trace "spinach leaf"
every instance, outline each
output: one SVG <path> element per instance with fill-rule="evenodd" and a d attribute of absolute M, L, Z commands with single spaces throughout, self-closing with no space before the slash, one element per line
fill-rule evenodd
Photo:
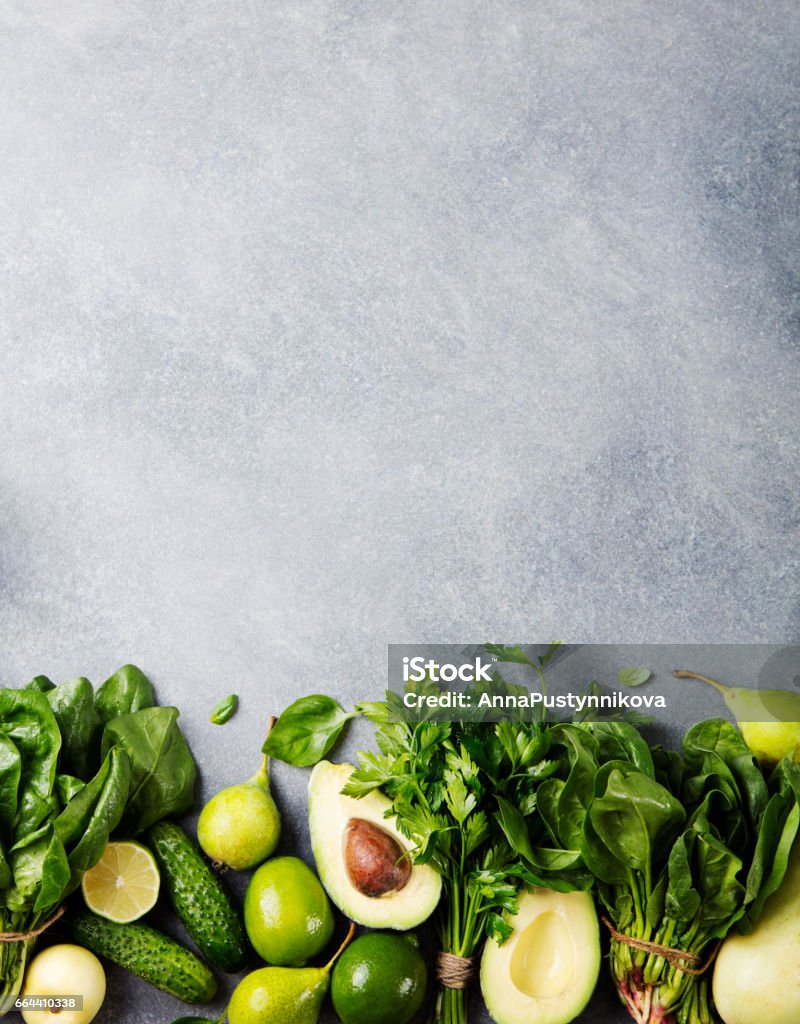
<path fill-rule="evenodd" d="M 94 699 L 96 711 L 104 723 L 120 715 L 131 713 L 154 706 L 155 700 L 152 684 L 140 669 L 133 665 L 128 664 L 121 667 L 99 687 Z"/>
<path fill-rule="evenodd" d="M 121 747 L 115 746 L 110 749 L 96 776 L 81 789 L 55 821 L 55 831 L 67 850 L 70 875 L 67 885 L 59 898 L 67 895 L 77 887 L 83 874 L 100 859 L 111 834 L 119 823 L 127 802 L 131 779 L 131 764 L 127 754 Z"/>
<path fill-rule="evenodd" d="M 588 721 L 582 725 L 599 743 L 599 761 L 622 760 L 628 761 L 650 778 L 655 779 L 655 768 L 650 748 L 634 726 L 624 721 Z"/>
<path fill-rule="evenodd" d="M 710 773 L 716 775 L 723 789 L 732 793 L 736 802 L 745 813 L 748 824 L 754 827 L 764 812 L 768 799 L 768 787 L 756 760 L 737 729 L 730 723 L 721 719 L 714 719 L 696 724 L 686 734 L 683 744 L 687 773 L 701 778 Z"/>
<path fill-rule="evenodd" d="M 569 768 L 566 780 L 547 779 L 539 788 L 539 800 L 545 803 L 543 815 L 557 846 L 572 849 L 579 849 L 582 841 L 584 820 L 592 795 L 599 751 L 598 744 L 593 735 L 582 728 L 568 723 L 561 723 L 550 728 L 551 742 L 565 748 Z"/>
<path fill-rule="evenodd" d="M 17 811 L 18 792 L 21 774 L 22 759 L 18 749 L 12 741 L 4 732 L 0 731 L 0 835 L 7 836 L 12 834 Z"/>
<path fill-rule="evenodd" d="M 197 771 L 194 760 L 177 722 L 179 711 L 173 707 L 150 707 L 114 718 L 107 723 L 102 737 L 101 752 L 104 759 L 113 747 L 119 747 L 128 754 L 131 772 L 130 793 L 119 827 L 121 833 L 135 835 L 165 817 L 186 812 L 193 804 Z"/>
<path fill-rule="evenodd" d="M 81 677 L 59 685 L 48 692 L 47 697 L 56 719 L 61 734 L 62 742 L 60 767 L 62 772 L 85 780 L 90 777 L 94 770 L 102 725 L 101 720 L 95 709 L 93 687 L 87 678 Z"/>
<path fill-rule="evenodd" d="M 40 883 L 36 899 L 33 908 L 35 914 L 49 914 L 60 902 L 69 889 L 70 875 L 70 869 L 65 849 L 59 837 L 51 825 L 52 833 L 49 839 L 40 871 Z"/>
<path fill-rule="evenodd" d="M 71 775 L 63 774 L 59 774 L 56 778 L 56 792 L 59 803 L 62 807 L 67 805 L 70 801 L 86 784 L 83 780 Z"/>
<path fill-rule="evenodd" d="M 53 794 L 61 738 L 58 726 L 46 696 L 35 690 L 0 689 L 0 730 L 16 747 L 20 756 L 20 769 L 15 826 L 15 837 L 19 839 L 33 832 L 55 809 L 57 802 Z"/>
<path fill-rule="evenodd" d="M 52 822 L 48 822 L 34 832 L 30 833 L 12 847 L 10 854 L 10 862 L 13 878 L 12 888 L 5 896 L 6 905 L 12 910 L 20 911 L 31 905 L 35 913 L 43 887 L 46 900 L 69 880 L 69 871 L 63 846 L 56 834 Z M 45 870 L 49 877 L 45 879 Z"/>
<path fill-rule="evenodd" d="M 687 928 L 700 909 L 701 897 L 695 886 L 692 871 L 693 856 L 698 833 L 693 829 L 687 829 L 676 841 L 669 854 L 667 874 L 668 881 L 664 909 L 665 914 L 680 925 L 683 929 Z"/>
<path fill-rule="evenodd" d="M 238 696 L 235 694 L 230 694 L 219 701 L 214 707 L 210 716 L 211 723 L 219 725 L 223 725 L 233 716 L 237 709 L 238 705 Z"/>
<path fill-rule="evenodd" d="M 595 783 L 595 795 L 589 810 L 589 818 L 598 837 L 613 856 L 633 869 L 650 876 L 654 865 L 663 862 L 685 820 L 683 804 L 666 789 L 634 767 L 622 761 L 610 761 L 599 769 Z"/>
<path fill-rule="evenodd" d="M 347 721 L 358 712 L 346 713 L 336 701 L 329 697 L 321 695 L 312 695 L 297 700 L 282 712 L 262 748 L 266 755 L 296 766 L 311 766 L 323 759 L 337 742 Z"/>
<path fill-rule="evenodd" d="M 55 684 L 46 676 L 42 675 L 37 675 L 23 688 L 28 689 L 35 690 L 42 693 L 46 693 L 55 688 Z"/>

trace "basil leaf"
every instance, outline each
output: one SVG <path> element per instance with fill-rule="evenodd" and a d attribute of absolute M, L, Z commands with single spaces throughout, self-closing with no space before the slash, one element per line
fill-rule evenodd
<path fill-rule="evenodd" d="M 347 713 L 332 698 L 322 695 L 313 695 L 296 700 L 281 714 L 261 749 L 268 756 L 299 767 L 311 766 L 322 760 L 337 742 L 347 721 L 355 715 L 355 711 Z"/>
<path fill-rule="evenodd" d="M 223 725 L 233 716 L 237 709 L 238 705 L 238 696 L 235 694 L 230 694 L 219 701 L 214 707 L 210 716 L 211 723 L 219 725 Z"/>
<path fill-rule="evenodd" d="M 630 687 L 636 687 L 641 685 L 648 681 L 652 674 L 650 670 L 643 668 L 630 667 L 621 670 L 618 677 L 621 684 Z"/>

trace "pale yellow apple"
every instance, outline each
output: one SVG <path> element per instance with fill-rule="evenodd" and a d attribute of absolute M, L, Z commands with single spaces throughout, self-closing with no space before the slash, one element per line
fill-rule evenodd
<path fill-rule="evenodd" d="M 79 946 L 70 944 L 59 944 L 46 949 L 34 957 L 27 970 L 21 996 L 82 996 L 83 1008 L 79 1010 L 64 1008 L 23 1009 L 22 1014 L 25 1024 L 90 1024 L 100 1009 L 105 998 L 106 982 L 104 970 L 98 958 L 91 952 Z"/>

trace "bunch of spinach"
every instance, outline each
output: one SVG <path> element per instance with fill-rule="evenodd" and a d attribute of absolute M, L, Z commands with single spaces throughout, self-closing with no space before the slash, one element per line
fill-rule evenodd
<path fill-rule="evenodd" d="M 723 719 L 700 722 L 685 734 L 681 758 L 658 750 L 638 761 L 611 759 L 599 764 L 586 807 L 582 844 L 583 859 L 596 878 L 600 899 L 618 935 L 688 953 L 691 959 L 675 963 L 674 957 L 633 947 L 623 939 L 611 938 L 610 970 L 622 1001 L 638 1024 L 712 1024 L 706 979 L 684 969 L 707 959 L 734 924 L 747 929 L 756 920 L 767 897 L 781 885 L 799 822 L 796 767 L 786 762 L 769 785 L 738 731 Z"/>
<path fill-rule="evenodd" d="M 151 683 L 135 666 L 124 666 L 95 692 L 88 680 L 81 678 L 56 686 L 44 676 L 38 676 L 22 690 L 0 689 L 0 931 L 20 935 L 35 931 L 79 885 L 84 872 L 99 860 L 112 833 L 135 834 L 162 817 L 187 810 L 193 801 L 196 766 L 176 721 L 178 714 L 175 708 L 155 707 Z M 21 985 L 34 938 L 0 941 L 0 1016 L 10 1009 Z"/>

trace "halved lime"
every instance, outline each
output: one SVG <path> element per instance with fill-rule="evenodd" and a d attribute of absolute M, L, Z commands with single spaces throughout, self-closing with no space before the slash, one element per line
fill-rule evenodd
<path fill-rule="evenodd" d="M 83 875 L 82 890 L 87 907 L 99 915 L 118 923 L 128 923 L 141 917 L 155 905 L 159 893 L 160 877 L 157 865 L 151 852 L 141 844 L 131 841 L 119 841 L 108 844 L 100 860 Z"/>

